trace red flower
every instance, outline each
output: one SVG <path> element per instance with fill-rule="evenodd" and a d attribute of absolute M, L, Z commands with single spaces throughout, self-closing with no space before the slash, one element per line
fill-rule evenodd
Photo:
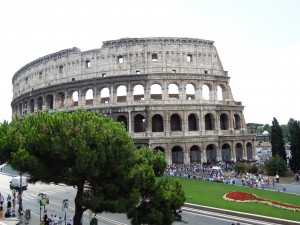
<path fill-rule="evenodd" d="M 224 195 L 224 199 L 229 201 L 242 202 L 258 202 L 267 204 L 278 207 L 282 208 L 296 211 L 300 211 L 300 206 L 291 205 L 286 203 L 282 203 L 277 201 L 271 200 L 266 199 L 257 197 L 255 194 L 246 192 L 237 191 L 235 192 L 230 192 Z"/>

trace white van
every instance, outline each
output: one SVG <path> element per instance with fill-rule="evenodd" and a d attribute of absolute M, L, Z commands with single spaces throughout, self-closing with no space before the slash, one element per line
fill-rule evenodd
<path fill-rule="evenodd" d="M 16 176 L 18 177 L 13 177 L 10 182 L 10 188 L 12 188 L 19 189 L 20 187 L 20 178 L 21 180 L 20 176 Z M 26 189 L 28 185 L 27 181 L 27 177 L 23 176 L 22 177 L 22 188 Z"/>

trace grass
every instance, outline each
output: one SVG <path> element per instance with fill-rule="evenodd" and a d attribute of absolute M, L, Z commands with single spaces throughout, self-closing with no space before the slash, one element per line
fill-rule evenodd
<path fill-rule="evenodd" d="M 243 212 L 284 219 L 296 221 L 300 221 L 300 212 L 293 211 L 279 208 L 272 206 L 267 205 L 260 203 L 244 203 L 232 202 L 224 200 L 223 197 L 226 193 L 233 191 L 240 191 L 249 192 L 266 199 L 279 201 L 280 202 L 300 206 L 300 196 L 292 194 L 259 189 L 253 188 L 220 183 L 205 181 L 197 179 L 192 179 L 176 177 L 167 177 L 170 179 L 178 179 L 182 184 L 185 194 L 187 203 L 191 203 L 219 208 L 236 211 Z"/>

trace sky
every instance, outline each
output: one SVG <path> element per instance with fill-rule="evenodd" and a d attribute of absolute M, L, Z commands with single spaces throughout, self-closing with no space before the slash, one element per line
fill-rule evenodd
<path fill-rule="evenodd" d="M 230 78 L 230 85 L 235 101 L 241 101 L 244 106 L 244 114 L 246 123 L 252 123 L 271 124 L 274 117 L 282 124 L 287 124 L 290 118 L 300 121 L 300 108 L 298 98 L 300 91 L 299 81 L 300 73 L 300 1 L 296 0 L 153 0 L 86 0 L 82 1 L 72 0 L 12 0 L 0 2 L 0 27 L 1 31 L 0 40 L 0 73 L 1 77 L 0 88 L 0 122 L 11 121 L 12 77 L 21 67 L 43 56 L 68 48 L 77 47 L 83 51 L 100 48 L 103 41 L 125 38 L 164 37 L 185 37 L 212 40 L 218 51 L 224 70 L 228 71 Z"/>

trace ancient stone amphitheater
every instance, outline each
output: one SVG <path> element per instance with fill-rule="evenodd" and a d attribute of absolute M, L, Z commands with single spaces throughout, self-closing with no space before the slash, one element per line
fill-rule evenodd
<path fill-rule="evenodd" d="M 40 110 L 48 110 L 52 112 L 59 110 L 72 111 L 81 108 L 101 113 L 112 118 L 117 121 L 123 122 L 129 134 L 134 140 L 137 147 L 144 145 L 149 146 L 154 152 L 159 149 L 163 151 L 169 163 L 200 163 L 223 161 L 256 160 L 254 141 L 255 136 L 247 130 L 243 112 L 244 107 L 241 102 L 234 101 L 229 84 L 230 78 L 224 70 L 215 46 L 212 41 L 192 38 L 125 38 L 117 40 L 105 41 L 101 48 L 82 52 L 76 47 L 56 52 L 39 58 L 27 64 L 18 70 L 12 78 L 13 88 L 12 113 L 22 115 L 33 114 Z"/>

